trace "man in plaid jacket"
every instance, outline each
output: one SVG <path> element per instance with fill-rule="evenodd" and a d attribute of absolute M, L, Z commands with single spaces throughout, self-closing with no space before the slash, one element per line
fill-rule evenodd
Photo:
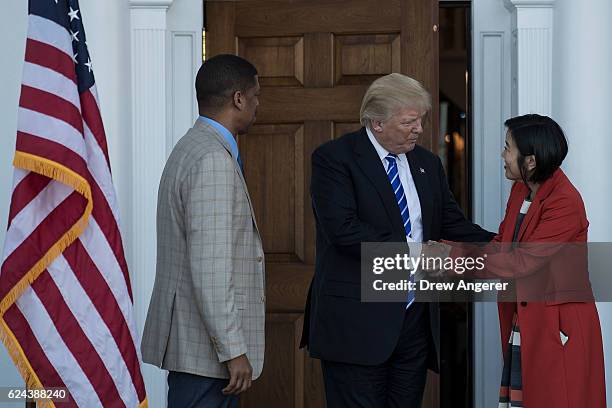
<path fill-rule="evenodd" d="M 196 87 L 200 116 L 194 125 L 175 146 L 166 164 L 159 187 L 157 215 L 157 266 L 155 283 L 146 321 L 141 348 L 144 361 L 170 371 L 168 378 L 168 407 L 237 407 L 238 395 L 246 390 L 262 371 L 264 355 L 265 289 L 263 250 L 244 176 L 235 136 L 246 132 L 255 119 L 260 87 L 255 67 L 242 58 L 232 55 L 218 55 L 204 62 L 196 77 Z"/>

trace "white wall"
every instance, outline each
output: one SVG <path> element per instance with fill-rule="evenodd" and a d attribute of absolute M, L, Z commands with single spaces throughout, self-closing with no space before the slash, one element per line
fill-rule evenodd
<path fill-rule="evenodd" d="M 612 242 L 612 216 L 610 210 L 612 199 L 612 128 L 610 120 L 612 107 L 612 27 L 610 23 L 612 16 L 612 2 L 608 0 L 555 0 L 555 23 L 553 59 L 552 102 L 553 118 L 557 120 L 566 133 L 569 144 L 569 153 L 563 167 L 583 196 L 590 224 L 588 240 L 596 242 Z M 612 404 L 612 303 L 597 303 L 603 333 L 607 383 L 607 401 Z"/>
<path fill-rule="evenodd" d="M 612 3 L 608 0 L 557 0 L 555 10 L 554 54 L 553 63 L 553 114 L 565 131 L 570 145 L 568 157 L 563 166 L 583 195 L 591 224 L 589 230 L 589 238 L 593 241 L 612 241 L 612 217 L 610 211 L 610 200 L 612 200 L 612 162 L 610 158 L 612 151 L 612 123 L 610 122 L 612 89 L 612 27 L 609 22 L 612 17 Z M 599 182 L 593 182 L 596 175 Z"/>

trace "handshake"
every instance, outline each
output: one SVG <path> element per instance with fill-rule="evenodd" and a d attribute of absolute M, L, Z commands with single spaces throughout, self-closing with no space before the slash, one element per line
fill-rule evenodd
<path fill-rule="evenodd" d="M 452 263 L 449 264 L 446 260 L 451 258 L 449 257 L 452 247 L 449 245 L 442 242 L 429 240 L 429 241 L 423 243 L 421 254 L 422 254 L 423 261 L 420 265 L 420 269 L 423 273 L 433 277 L 444 277 L 451 271 L 444 266 L 452 265 Z"/>

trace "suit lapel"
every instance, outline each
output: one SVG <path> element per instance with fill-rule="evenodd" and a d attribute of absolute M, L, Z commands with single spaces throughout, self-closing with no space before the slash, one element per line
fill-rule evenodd
<path fill-rule="evenodd" d="M 374 147 L 369 140 L 365 128 L 362 128 L 359 135 L 356 140 L 354 149 L 356 161 L 358 165 L 377 191 L 386 210 L 388 217 L 391 221 L 394 231 L 405 235 L 400 212 L 389 180 L 382 163 Z"/>
<path fill-rule="evenodd" d="M 214 137 L 224 148 L 230 155 L 233 159 L 234 168 L 235 172 L 237 172 L 242 183 L 243 188 L 247 198 L 251 213 L 253 222 L 256 229 L 259 233 L 258 227 L 256 221 L 254 209 L 248 190 L 247 184 L 241 169 L 238 164 L 236 159 L 232 155 L 231 149 L 224 137 L 212 126 L 209 125 L 198 120 L 196 123 L 203 128 L 203 130 L 209 131 Z"/>
<path fill-rule="evenodd" d="M 420 204 L 423 230 L 423 241 L 426 241 L 430 239 L 433 201 L 429 176 L 426 172 L 421 171 L 423 168 L 415 151 L 414 150 L 406 154 L 408 161 L 411 173 L 418 195 Z"/>

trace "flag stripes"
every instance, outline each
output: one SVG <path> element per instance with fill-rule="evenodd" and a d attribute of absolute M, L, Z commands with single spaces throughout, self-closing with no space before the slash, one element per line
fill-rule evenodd
<path fill-rule="evenodd" d="M 67 387 L 70 400 L 59 405 L 86 407 L 147 407 L 147 399 L 140 367 L 139 341 L 134 322 L 132 293 L 119 226 L 119 212 L 111 175 L 109 154 L 81 19 L 68 19 L 67 9 L 78 9 L 78 0 L 31 0 L 21 94 L 19 102 L 14 182 L 0 276 L 0 336 L 29 387 Z M 40 406 L 55 406 L 47 401 L 40 401 Z"/>

